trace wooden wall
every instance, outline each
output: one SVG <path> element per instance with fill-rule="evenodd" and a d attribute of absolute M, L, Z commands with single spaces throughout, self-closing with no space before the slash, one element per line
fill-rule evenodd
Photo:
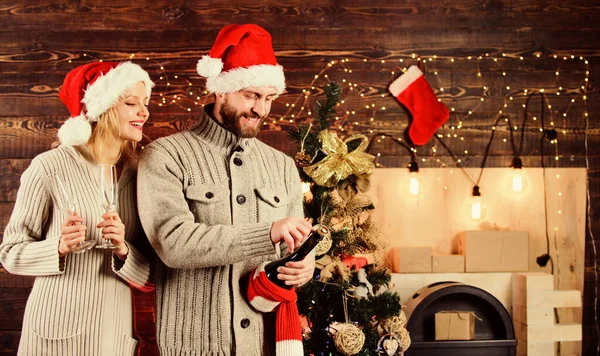
<path fill-rule="evenodd" d="M 203 81 L 194 73 L 195 61 L 209 50 L 219 29 L 229 23 L 255 22 L 272 32 L 278 59 L 286 70 L 288 90 L 272 109 L 274 120 L 266 125 L 260 139 L 293 155 L 298 149 L 284 131 L 295 123 L 307 121 L 307 111 L 328 79 L 341 83 L 346 101 L 340 106 L 340 127 L 346 132 L 387 133 L 401 139 L 409 119 L 404 109 L 387 92 L 387 87 L 406 65 L 417 64 L 419 57 L 427 78 L 445 104 L 454 110 L 448 123 L 438 131 L 465 167 L 479 167 L 497 114 L 502 109 L 520 129 L 527 88 L 529 93 L 543 88 L 552 107 L 545 112 L 545 127 L 550 129 L 552 121 L 559 134 L 557 144 L 540 143 L 541 114 L 539 97 L 532 98 L 523 141 L 522 157 L 526 166 L 541 167 L 542 146 L 545 167 L 588 167 L 590 215 L 586 243 L 584 307 L 583 355 L 596 355 L 598 339 L 594 305 L 598 291 L 596 250 L 600 247 L 600 155 L 600 120 L 598 109 L 600 70 L 600 6 L 595 0 L 531 0 L 513 1 L 454 0 L 441 2 L 373 0 L 365 1 L 331 1 L 321 0 L 261 1 L 101 0 L 57 1 L 35 0 L 5 1 L 0 4 L 0 234 L 8 221 L 19 184 L 17 180 L 34 156 L 46 150 L 68 113 L 56 96 L 65 74 L 76 65 L 93 60 L 133 60 L 148 69 L 157 84 L 150 107 L 151 119 L 145 130 L 148 141 L 191 126 L 198 108 L 211 99 L 203 93 Z M 23 310 L 32 279 L 10 276 L 0 268 L 0 354 L 14 354 L 17 346 Z M 388 139 L 376 139 L 372 150 L 382 167 L 403 167 L 409 162 L 408 152 Z M 136 295 L 145 355 L 153 354 L 152 295 Z M 454 166 L 454 160 L 436 139 L 416 150 L 423 167 Z M 512 157 L 506 126 L 498 126 L 487 167 L 508 167 Z M 306 104 L 303 93 L 309 93 Z"/>

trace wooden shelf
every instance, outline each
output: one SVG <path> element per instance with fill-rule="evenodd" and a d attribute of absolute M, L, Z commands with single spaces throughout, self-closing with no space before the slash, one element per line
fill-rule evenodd
<path fill-rule="evenodd" d="M 512 310 L 512 272 L 498 272 L 494 273 L 408 273 L 404 274 L 398 273 L 392 273 L 391 281 L 394 285 L 395 289 L 399 294 L 403 305 L 407 300 L 409 300 L 416 291 L 423 287 L 433 283 L 444 281 L 450 281 L 459 282 L 480 288 L 491 294 L 499 300 L 510 313 Z"/>

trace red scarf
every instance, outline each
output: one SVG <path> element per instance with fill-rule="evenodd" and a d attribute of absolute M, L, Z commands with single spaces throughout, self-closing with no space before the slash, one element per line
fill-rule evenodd
<path fill-rule="evenodd" d="M 256 309 L 262 312 L 271 312 L 277 309 L 276 320 L 276 356 L 303 356 L 302 336 L 298 309 L 296 304 L 297 296 L 294 289 L 285 289 L 278 286 L 271 282 L 267 277 L 264 268 L 267 263 L 267 261 L 255 269 L 250 275 L 248 287 L 248 299 L 251 305 Z"/>

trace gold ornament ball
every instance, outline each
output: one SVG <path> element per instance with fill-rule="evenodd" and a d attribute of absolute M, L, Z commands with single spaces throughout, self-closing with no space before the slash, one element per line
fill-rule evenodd
<path fill-rule="evenodd" d="M 361 329 L 354 325 L 349 323 L 335 323 L 336 325 L 331 326 L 332 329 L 337 330 L 333 336 L 335 347 L 336 345 L 337 350 L 345 355 L 353 355 L 361 351 L 364 345 L 365 340 L 365 336 Z"/>

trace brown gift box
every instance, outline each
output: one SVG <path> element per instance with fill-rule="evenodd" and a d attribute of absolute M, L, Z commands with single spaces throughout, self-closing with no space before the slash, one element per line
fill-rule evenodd
<path fill-rule="evenodd" d="M 460 255 L 432 255 L 432 273 L 465 273 L 464 256 Z"/>
<path fill-rule="evenodd" d="M 431 256 L 431 247 L 394 247 L 392 250 L 392 268 L 394 273 L 431 273 L 432 269 Z"/>
<path fill-rule="evenodd" d="M 465 272 L 520 272 L 529 270 L 529 239 L 528 232 L 524 231 L 499 231 L 491 230 L 489 231 L 465 231 L 459 234 L 459 246 L 460 254 L 465 255 Z"/>
<path fill-rule="evenodd" d="M 441 311 L 436 313 L 435 314 L 435 340 L 474 340 L 474 329 L 475 317 L 473 312 L 455 311 Z"/>

